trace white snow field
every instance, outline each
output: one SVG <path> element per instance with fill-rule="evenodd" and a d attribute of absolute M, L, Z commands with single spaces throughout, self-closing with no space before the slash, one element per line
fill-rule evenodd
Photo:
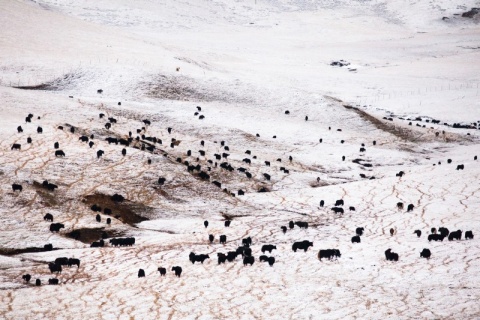
<path fill-rule="evenodd" d="M 476 156 L 480 154 L 480 13 L 466 18 L 462 14 L 480 6 L 480 1 L 464 0 L 401 1 L 397 0 L 136 0 L 0 0 L 0 287 L 0 319 L 480 319 L 480 166 Z M 244 265 L 242 257 L 219 265 L 216 254 L 236 250 L 250 236 L 254 265 Z M 463 231 L 461 240 L 428 241 L 428 237 L 439 227 Z M 60 257 L 81 259 L 79 268 L 64 266 L 61 273 L 50 273 L 48 263 Z M 264 244 L 276 245 L 274 266 L 258 261 Z M 338 249 L 342 254 L 336 259 L 317 259 L 321 249 Z M 135 237 L 134 246 L 112 246 L 110 238 Z M 307 240 L 314 243 L 307 251 L 292 251 L 292 243 Z M 210 255 L 203 264 L 189 262 L 189 252 Z M 53 223 L 65 224 L 59 232 L 51 232 L 45 214 L 53 214 Z M 128 139 L 131 131 L 133 140 L 128 146 L 107 142 L 107 138 Z M 91 205 L 112 209 L 112 214 L 100 213 L 100 223 Z M 343 215 L 330 210 L 340 198 L 345 202 Z M 390 248 L 400 256 L 398 261 L 386 261 L 385 251 Z M 308 229 L 288 228 L 289 221 L 308 222 Z M 351 243 L 357 227 L 365 227 L 360 243 Z M 44 179 L 58 186 L 53 192 L 42 186 Z M 104 232 L 105 247 L 90 247 L 91 243 L 100 240 Z M 432 251 L 430 260 L 419 256 L 424 247 Z M 116 192 L 126 199 L 118 204 L 110 199 Z M 172 266 L 182 266 L 181 277 L 175 277 Z M 219 244 L 220 234 L 227 236 L 227 244 Z M 157 270 L 160 266 L 168 270 L 163 278 Z M 210 175 L 209 181 L 200 177 L 200 170 Z M 465 239 L 466 231 L 473 231 L 474 239 Z M 12 184 L 22 185 L 22 191 L 13 191 Z M 146 277 L 138 278 L 138 269 L 144 269 Z M 44 250 L 45 244 L 53 244 L 53 251 Z M 58 285 L 47 284 L 53 278 L 60 280 Z M 108 117 L 117 120 L 108 129 Z M 85 135 L 94 145 L 79 140 Z M 30 273 L 30 283 L 21 279 Z M 54 156 L 61 149 L 66 156 Z"/>

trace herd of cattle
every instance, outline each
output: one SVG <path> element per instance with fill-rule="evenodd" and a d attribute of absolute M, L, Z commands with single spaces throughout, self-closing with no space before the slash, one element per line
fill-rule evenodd
<path fill-rule="evenodd" d="M 218 168 L 232 172 L 236 170 L 251 180 L 253 176 L 247 168 L 241 167 L 235 169 L 228 161 L 229 153 L 224 152 L 212 154 L 217 161 L 225 160 L 219 164 L 214 160 L 203 158 L 207 164 L 204 168 L 199 162 L 201 157 L 206 157 L 205 150 L 198 150 L 200 157 L 196 157 L 191 161 L 176 157 L 175 161 L 186 166 L 188 172 L 194 174 L 202 180 L 210 180 L 210 172 L 216 168 Z M 138 135 L 134 139 L 132 132 L 128 132 L 128 138 L 108 137 L 104 140 L 111 144 L 120 145 L 127 147 L 133 144 L 135 148 L 145 151 L 155 152 L 157 144 L 164 144 L 161 138 L 145 136 L 146 128 L 136 129 Z M 224 253 L 217 253 L 218 264 L 235 261 L 236 257 L 241 256 L 244 266 L 253 265 L 255 261 L 251 246 L 253 240 L 249 237 L 242 239 L 242 245 L 235 250 Z M 462 230 L 451 232 L 442 227 L 437 230 L 433 227 L 427 241 L 441 241 L 448 236 L 448 240 L 460 240 L 462 236 Z M 62 266 L 69 266 L 76 265 L 80 267 L 80 259 L 62 257 L 48 263 L 50 273 L 62 273 Z M 272 267 L 275 263 L 275 257 L 263 255 L 266 251 L 270 253 L 278 248 L 274 244 L 263 244 L 261 250 L 262 254 L 259 258 L 259 262 L 267 262 Z M 335 260 L 341 257 L 340 249 L 323 249 L 318 252 L 317 258 L 322 262 L 322 259 Z M 134 237 L 109 239 L 109 244 L 114 247 L 121 246 L 132 246 L 136 243 Z M 302 250 L 307 253 L 309 247 L 313 247 L 313 242 L 306 240 L 292 243 L 292 251 Z M 48 212 L 43 219 L 50 222 L 50 232 L 58 232 L 66 226 L 61 223 L 53 223 L 53 216 Z M 198 262 L 203 263 L 210 258 L 209 254 L 197 254 L 190 252 L 189 259 L 192 264 Z M 344 199 L 336 200 L 331 210 L 337 213 L 343 214 Z M 288 228 L 292 229 L 296 226 L 302 229 L 308 229 L 308 222 L 300 221 L 289 221 Z M 365 229 L 359 226 L 356 230 L 356 235 L 351 238 L 351 243 L 360 243 Z M 399 261 L 399 255 L 388 248 L 385 252 L 386 261 Z M 94 134 L 89 136 L 83 135 L 77 140 L 88 144 L 91 149 L 94 145 Z M 59 187 L 45 179 L 41 185 L 46 189 L 53 192 Z M 65 152 L 59 149 L 59 142 L 54 142 L 55 157 L 66 157 Z M 118 120 L 110 116 L 104 127 L 109 131 Z M 224 188 L 224 192 L 234 197 L 244 195 L 246 191 L 239 189 L 236 194 Z M 97 241 L 92 242 L 91 247 L 104 247 L 106 243 L 103 238 Z M 23 188 L 21 184 L 13 183 L 12 188 L 13 192 L 22 192 Z M 182 267 L 175 266 L 171 269 L 178 278 L 182 273 Z M 116 202 L 122 202 L 125 198 L 117 193 L 110 198 Z M 431 252 L 426 248 L 420 253 L 420 257 L 431 258 Z M 245 158 L 241 161 L 249 165 L 258 157 L 253 155 L 252 158 Z M 170 147 L 175 148 L 181 142 L 171 137 Z M 219 242 L 224 245 L 228 242 L 226 235 L 219 235 Z M 465 231 L 465 239 L 473 239 L 473 231 Z M 101 213 L 102 208 L 95 204 L 91 207 L 92 211 Z M 21 150 L 21 144 L 15 142 L 10 150 Z M 161 276 L 165 276 L 167 269 L 159 266 L 158 270 Z M 264 172 L 261 176 L 267 181 L 271 180 L 271 175 Z M 230 151 L 230 147 L 225 145 L 225 141 L 220 141 L 224 151 Z M 100 149 L 96 151 L 97 158 L 101 158 L 105 152 Z M 31 278 L 31 274 L 26 274 L 21 277 L 28 283 Z M 166 178 L 160 177 L 157 184 L 162 185 L 166 183 Z M 138 272 L 138 277 L 145 277 L 145 271 L 141 268 Z M 216 180 L 211 183 L 221 189 L 222 183 Z M 414 211 L 414 205 L 410 203 L 407 207 L 407 212 Z M 49 279 L 49 284 L 58 284 L 58 278 Z M 291 172 L 285 166 L 279 169 L 285 174 Z M 110 208 L 104 208 L 104 214 L 113 214 Z M 213 243 L 215 237 L 211 233 L 208 237 L 209 242 Z M 32 122 L 33 114 L 29 114 L 25 122 Z M 52 244 L 46 244 L 44 250 L 52 250 Z M 142 120 L 145 126 L 151 125 L 150 120 Z M 403 203 L 399 202 L 396 207 L 403 211 Z M 37 134 L 43 134 L 43 128 L 37 127 Z M 185 155 L 191 158 L 193 152 L 189 149 Z M 271 167 L 271 161 L 264 161 L 265 167 Z M 464 170 L 464 164 L 457 165 L 457 170 Z M 282 233 L 287 233 L 287 226 L 281 226 Z M 125 157 L 128 149 L 122 148 L 121 153 Z M 225 227 L 230 227 L 231 220 L 225 221 Z M 406 173 L 401 170 L 396 176 L 401 177 Z M 257 192 L 266 192 L 267 188 L 261 187 Z M 415 234 L 420 238 L 421 230 L 415 230 Z M 366 152 L 365 145 L 363 143 L 360 152 Z M 320 200 L 320 207 L 324 207 L 326 201 Z M 97 213 L 96 221 L 101 222 L 101 216 Z M 170 135 L 174 129 L 170 127 L 166 129 Z M 393 227 L 390 231 L 392 236 L 397 232 Z M 17 129 L 20 134 L 24 130 L 20 125 Z M 348 211 L 356 211 L 355 207 L 350 206 Z M 98 117 L 102 120 L 105 116 L 102 112 Z M 294 157 L 288 156 L 289 162 L 292 163 Z M 75 134 L 75 129 L 72 125 L 70 132 Z M 252 155 L 251 150 L 246 150 L 245 154 Z M 208 228 L 208 221 L 204 221 L 204 227 Z M 32 139 L 28 136 L 27 143 L 32 143 Z M 37 278 L 36 285 L 41 285 L 41 281 Z M 202 140 L 199 144 L 203 147 L 206 143 Z M 112 219 L 108 218 L 106 223 L 110 224 Z M 63 125 L 57 128 L 63 131 Z M 277 162 L 282 162 L 282 158 L 278 158 Z M 149 158 L 147 163 L 152 164 Z M 346 160 L 344 155 L 341 160 Z M 196 165 L 192 162 L 196 160 Z M 450 159 L 446 162 L 451 163 Z M 196 108 L 201 111 L 200 107 Z"/>

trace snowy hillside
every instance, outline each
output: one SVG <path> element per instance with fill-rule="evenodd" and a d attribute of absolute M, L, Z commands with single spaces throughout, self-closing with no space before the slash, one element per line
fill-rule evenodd
<path fill-rule="evenodd" d="M 0 4 L 0 302 L 1 319 L 197 319 L 423 319 L 480 318 L 480 255 L 479 236 L 480 174 L 479 159 L 480 91 L 480 13 L 463 18 L 462 14 L 480 6 L 480 1 L 390 1 L 296 0 L 134 1 L 10 0 Z M 254 264 L 245 266 L 241 255 L 220 265 L 216 254 L 236 251 L 249 236 Z M 461 240 L 428 241 L 440 227 L 462 231 Z M 63 266 L 61 273 L 51 273 L 48 265 L 60 257 L 80 259 L 80 266 Z M 341 257 L 318 260 L 319 250 L 339 249 Z M 135 237 L 133 246 L 115 246 L 111 239 Z M 313 243 L 311 249 L 292 251 L 292 244 L 306 240 Z M 190 263 L 189 253 L 210 255 L 204 263 Z M 398 261 L 387 261 L 385 251 L 390 248 L 399 255 Z M 360 243 L 351 243 L 358 227 L 365 228 Z M 275 257 L 274 265 L 258 260 L 262 254 Z M 290 227 L 289 222 L 308 222 L 308 228 Z M 272 252 L 261 253 L 263 245 L 276 245 Z M 431 259 L 419 257 L 423 249 L 431 250 Z M 173 266 L 182 266 L 181 278 L 174 275 Z M 58 232 L 50 230 L 53 223 L 64 224 Z M 159 275 L 158 267 L 167 268 L 166 276 Z M 123 201 L 112 200 L 114 193 L 123 196 Z M 474 239 L 466 239 L 466 231 L 473 231 Z M 49 285 L 49 279 L 59 279 L 59 285 Z M 104 247 L 90 247 L 103 239 Z M 226 244 L 219 243 L 220 235 L 226 235 Z M 145 277 L 138 277 L 139 268 L 145 270 Z M 335 213 L 332 208 L 342 208 L 344 213 Z M 30 273 L 29 283 L 21 277 Z"/>

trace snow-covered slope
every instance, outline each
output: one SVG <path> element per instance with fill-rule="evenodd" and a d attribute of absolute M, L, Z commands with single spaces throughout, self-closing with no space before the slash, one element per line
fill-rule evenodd
<path fill-rule="evenodd" d="M 0 225 L 0 316 L 9 319 L 81 318 L 201 319 L 351 319 L 480 317 L 478 280 L 480 248 L 475 240 L 428 242 L 433 226 L 478 233 L 480 223 L 476 213 L 480 201 L 478 156 L 479 94 L 479 19 L 462 18 L 460 14 L 480 5 L 479 1 L 299 1 L 285 0 L 191 1 L 91 1 L 41 0 L 33 1 L 7 1 L 0 6 Z M 218 266 L 216 253 L 234 251 L 248 235 L 253 239 L 254 266 L 244 266 L 241 257 Z M 81 267 L 65 267 L 60 275 L 51 274 L 47 264 L 59 257 L 79 257 Z M 263 244 L 276 244 L 274 266 L 258 261 Z M 316 258 L 320 249 L 339 249 L 342 257 L 331 261 Z M 134 247 L 113 247 L 109 238 L 135 236 Z M 66 227 L 58 233 L 49 232 L 50 222 L 43 219 L 47 212 Z M 209 254 L 210 260 L 192 265 L 188 258 L 190 252 Z M 293 242 L 311 240 L 314 248 L 292 252 Z M 309 222 L 309 229 L 280 229 L 291 221 Z M 91 208 L 94 204 L 112 209 L 112 215 L 100 214 L 100 223 Z M 128 147 L 105 141 L 109 137 L 127 140 L 131 131 L 133 140 Z M 366 228 L 360 244 L 350 242 L 357 226 Z M 344 214 L 335 214 L 331 209 L 339 198 L 345 200 Z M 398 262 L 386 261 L 384 252 L 389 248 L 401 256 Z M 100 239 L 103 231 L 108 237 L 104 248 L 90 248 L 91 243 Z M 198 169 L 187 170 L 185 161 L 210 175 L 210 180 L 201 179 Z M 42 186 L 44 179 L 59 186 L 51 192 Z M 123 204 L 109 200 L 115 192 L 125 197 Z M 419 258 L 423 248 L 432 250 L 432 259 Z M 184 268 L 180 279 L 170 270 L 174 265 Z M 66 157 L 55 157 L 55 141 Z M 59 286 L 47 285 L 49 277 L 61 280 Z M 156 268 L 167 267 L 167 277 L 161 277 Z M 139 268 L 145 269 L 146 278 L 136 278 Z M 86 135 L 94 145 L 90 146 L 78 139 Z M 22 192 L 12 191 L 12 184 L 22 184 Z M 21 280 L 26 273 L 33 275 L 29 284 Z M 219 235 L 227 235 L 227 244 L 218 243 Z M 50 242 L 56 250 L 44 251 L 42 247 Z M 398 201 L 406 204 L 403 210 L 396 209 Z M 107 129 L 108 118 L 117 120 Z M 220 168 L 227 162 L 234 170 Z M 406 213 L 407 203 L 416 207 Z M 471 128 L 456 128 L 454 122 Z M 216 236 L 211 245 L 207 235 Z M 43 286 L 33 285 L 38 277 Z M 420 239 L 413 231 L 422 230 Z"/>

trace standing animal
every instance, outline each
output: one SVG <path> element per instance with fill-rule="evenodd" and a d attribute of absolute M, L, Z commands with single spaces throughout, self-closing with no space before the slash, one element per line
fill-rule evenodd
<path fill-rule="evenodd" d="M 281 229 L 284 234 L 286 233 L 287 229 L 287 227 L 285 226 L 281 226 Z"/>
<path fill-rule="evenodd" d="M 209 224 L 210 223 L 206 220 L 205 219 L 204 224 L 205 228 L 207 228 Z"/>
<path fill-rule="evenodd" d="M 40 279 L 36 279 L 35 285 L 37 286 L 41 286 L 41 280 Z"/>
<path fill-rule="evenodd" d="M 269 266 L 273 266 L 273 265 L 275 262 L 275 258 L 271 256 L 271 257 L 268 258 L 268 260 Z"/>
<path fill-rule="evenodd" d="M 354 235 L 351 239 L 351 242 L 354 243 L 360 243 L 361 241 L 360 236 L 356 235 L 355 237 Z"/>
<path fill-rule="evenodd" d="M 356 233 L 358 236 L 362 236 L 364 231 L 364 228 L 362 227 L 357 227 L 356 229 Z"/>
<path fill-rule="evenodd" d="M 307 241 L 309 240 L 305 240 L 301 242 L 294 242 L 293 246 L 292 244 L 292 249 L 295 253 L 297 250 L 298 249 L 303 249 L 306 253 L 309 247 L 313 247 L 313 242 Z"/>
<path fill-rule="evenodd" d="M 97 222 L 101 222 L 101 217 L 98 213 L 96 216 L 96 220 Z"/>
<path fill-rule="evenodd" d="M 450 232 L 449 237 L 448 235 L 448 239 L 449 241 L 456 240 L 461 240 L 462 232 L 461 230 L 457 230 L 457 231 Z"/>
<path fill-rule="evenodd" d="M 422 233 L 421 230 L 415 230 L 414 233 L 418 236 L 416 237 L 420 237 Z"/>
<path fill-rule="evenodd" d="M 14 143 L 11 148 L 11 150 L 21 150 L 21 144 Z"/>
<path fill-rule="evenodd" d="M 58 157 L 65 157 L 65 154 L 63 150 L 56 150 L 55 152 L 55 156 Z"/>
<path fill-rule="evenodd" d="M 227 227 L 230 227 L 231 221 L 232 220 L 226 220 L 224 224 L 226 228 Z"/>
<path fill-rule="evenodd" d="M 289 228 L 292 229 L 294 228 L 294 223 L 295 222 L 291 221 L 289 223 Z"/>
<path fill-rule="evenodd" d="M 54 144 L 54 149 L 58 149 L 59 148 L 59 144 L 60 143 L 56 142 Z"/>
<path fill-rule="evenodd" d="M 69 258 L 68 261 L 67 265 L 70 267 L 74 265 L 76 265 L 78 269 L 80 265 L 80 260 L 75 258 Z"/>
<path fill-rule="evenodd" d="M 396 232 L 397 231 L 393 228 L 390 228 L 389 233 L 390 231 L 391 236 L 393 236 Z"/>
<path fill-rule="evenodd" d="M 428 259 L 431 257 L 431 251 L 429 249 L 425 248 L 424 248 L 420 254 L 420 258 L 421 257 Z"/>
<path fill-rule="evenodd" d="M 344 200 L 340 199 L 341 200 L 336 200 L 335 205 L 336 206 L 343 206 L 344 204 Z"/>
<path fill-rule="evenodd" d="M 29 282 L 31 280 L 31 276 L 30 274 L 26 274 L 22 276 L 22 279 L 26 281 L 27 282 Z"/>
<path fill-rule="evenodd" d="M 321 200 L 320 203 L 320 207 L 323 207 L 324 205 L 324 200 Z"/>
<path fill-rule="evenodd" d="M 175 267 L 171 267 L 173 268 L 170 270 L 175 272 L 175 276 L 180 277 L 182 272 L 182 268 L 179 266 L 173 266 Z"/>
<path fill-rule="evenodd" d="M 20 192 L 24 189 L 23 188 L 21 185 L 17 184 L 12 184 L 12 188 L 13 192 L 17 191 L 21 191 Z"/>
<path fill-rule="evenodd" d="M 323 261 L 320 259 L 324 258 L 328 258 L 326 259 L 332 260 L 333 256 L 334 257 L 338 258 L 342 256 L 341 255 L 340 250 L 336 249 L 327 249 L 323 250 L 320 250 L 317 256 L 320 261 Z"/>
<path fill-rule="evenodd" d="M 399 210 L 403 210 L 404 206 L 405 205 L 401 202 L 397 202 L 397 209 Z"/>
<path fill-rule="evenodd" d="M 145 271 L 143 269 L 139 269 L 138 274 L 139 279 L 141 277 L 145 277 Z"/>
<path fill-rule="evenodd" d="M 268 251 L 270 254 L 272 250 L 277 249 L 278 248 L 274 245 L 263 245 L 261 249 L 262 253 L 265 253 L 265 251 Z"/>
<path fill-rule="evenodd" d="M 58 285 L 59 283 L 59 279 L 55 278 L 50 278 L 48 281 L 49 285 Z"/>
<path fill-rule="evenodd" d="M 156 270 L 160 272 L 160 276 L 166 276 L 166 268 L 160 267 Z"/>
<path fill-rule="evenodd" d="M 466 231 L 465 234 L 465 238 L 466 240 L 473 239 L 474 239 L 474 236 L 472 231 L 470 230 L 471 231 Z"/>
<path fill-rule="evenodd" d="M 49 213 L 48 213 L 44 216 L 44 220 L 47 221 L 53 222 L 53 215 Z"/>
<path fill-rule="evenodd" d="M 249 264 L 252 266 L 254 264 L 255 258 L 252 256 L 246 256 L 245 258 L 244 256 L 243 263 L 245 267 L 248 263 Z"/>
<path fill-rule="evenodd" d="M 391 261 L 398 261 L 399 257 L 397 253 L 392 252 L 391 249 L 387 249 L 385 252 L 386 260 Z"/>
<path fill-rule="evenodd" d="M 210 234 L 209 237 L 210 244 L 211 243 L 213 243 L 214 239 L 214 235 Z"/>
<path fill-rule="evenodd" d="M 220 238 L 219 239 L 221 244 L 226 244 L 227 239 L 226 235 L 220 235 Z"/>
<path fill-rule="evenodd" d="M 407 212 L 413 211 L 414 207 L 414 205 L 413 204 L 409 204 L 407 207 Z"/>

